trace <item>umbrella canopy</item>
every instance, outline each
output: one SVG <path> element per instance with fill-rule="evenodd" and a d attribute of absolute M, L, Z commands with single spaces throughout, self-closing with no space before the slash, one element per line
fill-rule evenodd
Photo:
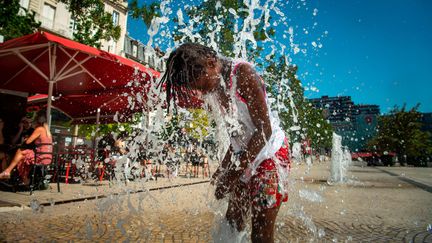
<path fill-rule="evenodd" d="M 131 87 L 138 89 L 154 77 L 159 77 L 160 73 L 133 61 L 86 45 L 45 32 L 38 32 L 33 34 L 10 40 L 0 45 L 0 70 L 2 74 L 0 78 L 0 89 L 34 93 L 48 93 L 48 104 L 47 115 L 49 116 L 52 96 L 84 95 L 93 96 L 112 91 Z"/>
<path fill-rule="evenodd" d="M 148 110 L 144 102 L 137 102 L 136 94 L 131 93 L 131 90 L 125 90 L 117 89 L 95 94 L 81 94 L 56 97 L 52 102 L 53 107 L 62 112 L 72 119 L 74 124 L 97 124 L 97 118 L 99 115 L 99 123 L 127 122 L 134 112 Z M 36 104 L 47 103 L 48 95 L 42 94 L 31 96 L 27 98 L 28 104 Z M 147 98 L 144 96 L 143 100 Z"/>

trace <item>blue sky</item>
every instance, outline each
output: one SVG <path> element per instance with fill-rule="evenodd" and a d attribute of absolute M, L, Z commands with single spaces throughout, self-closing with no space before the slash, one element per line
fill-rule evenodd
<path fill-rule="evenodd" d="M 405 102 L 409 108 L 420 102 L 420 112 L 432 112 L 432 76 L 429 71 L 432 67 L 432 1 L 426 0 L 311 0 L 301 1 L 291 1 L 289 6 L 282 7 L 282 11 L 289 17 L 289 25 L 295 28 L 295 41 L 309 45 L 307 54 L 291 55 L 293 62 L 298 65 L 300 78 L 307 90 L 305 94 L 309 98 L 315 98 L 324 95 L 334 96 L 343 95 L 352 96 L 353 101 L 358 104 L 378 104 L 384 114 L 395 105 L 402 106 Z M 128 18 L 128 31 L 131 36 L 146 43 L 148 38 L 146 28 L 142 22 Z M 312 48 L 310 44 L 313 40 L 323 44 L 322 48 Z M 308 34 L 304 33 L 303 28 L 308 28 Z M 140 0 L 145 3 L 151 0 Z M 322 37 L 327 30 L 328 34 Z"/>

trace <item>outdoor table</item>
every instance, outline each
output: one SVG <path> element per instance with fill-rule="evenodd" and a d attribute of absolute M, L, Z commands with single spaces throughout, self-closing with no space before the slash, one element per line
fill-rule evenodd
<path fill-rule="evenodd" d="M 94 159 L 93 149 L 85 147 L 78 146 L 72 147 L 74 146 L 66 146 L 61 148 L 57 154 L 58 158 L 58 161 L 59 169 L 57 172 L 57 181 L 59 184 L 60 178 L 60 174 L 64 169 L 65 171 L 65 183 L 68 184 L 69 182 L 70 171 L 72 167 L 73 161 L 73 160 L 80 159 L 92 162 Z"/>

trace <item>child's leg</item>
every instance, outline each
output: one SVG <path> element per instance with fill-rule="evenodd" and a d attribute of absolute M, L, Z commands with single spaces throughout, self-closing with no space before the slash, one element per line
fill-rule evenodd
<path fill-rule="evenodd" d="M 272 208 L 266 208 L 254 206 L 252 208 L 252 242 L 266 242 L 270 243 L 274 242 L 274 227 L 276 219 L 280 206 Z"/>

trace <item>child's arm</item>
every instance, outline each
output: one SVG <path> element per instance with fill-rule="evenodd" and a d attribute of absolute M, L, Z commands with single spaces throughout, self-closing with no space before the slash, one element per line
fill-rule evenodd
<path fill-rule="evenodd" d="M 225 197 L 225 196 L 230 190 L 230 185 L 228 173 L 230 172 L 229 167 L 231 163 L 232 153 L 231 145 L 230 147 L 226 153 L 224 158 L 220 165 L 212 176 L 211 184 L 216 186 L 215 192 L 215 196 L 217 199 L 221 199 Z"/>
<path fill-rule="evenodd" d="M 231 146 L 230 146 L 224 157 L 224 158 L 219 166 L 212 176 L 212 182 L 210 183 L 214 184 L 216 182 L 218 182 L 225 172 L 231 162 L 232 152 Z"/>
<path fill-rule="evenodd" d="M 267 108 L 265 91 L 260 77 L 250 65 L 246 64 L 241 64 L 238 69 L 237 74 L 238 92 L 246 101 L 252 121 L 256 128 L 247 146 L 246 150 L 240 157 L 240 167 L 245 170 L 252 161 L 253 161 L 269 139 L 272 132 L 268 109 Z M 238 172 L 236 176 L 240 176 L 242 173 Z"/>

